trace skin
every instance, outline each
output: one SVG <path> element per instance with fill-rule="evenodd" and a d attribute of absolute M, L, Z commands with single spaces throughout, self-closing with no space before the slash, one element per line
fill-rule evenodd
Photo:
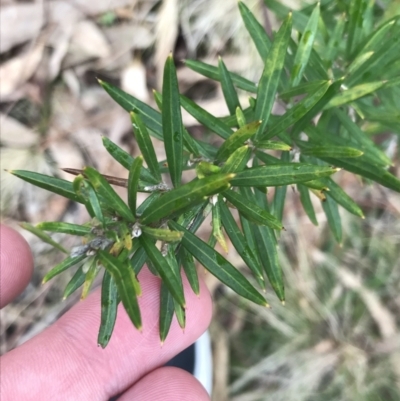
<path fill-rule="evenodd" d="M 97 335 L 100 322 L 100 294 L 99 289 L 76 305 L 42 333 L 15 349 L 2 356 L 0 360 L 1 382 L 0 392 L 2 401 L 24 400 L 29 401 L 61 400 L 66 401 L 87 400 L 106 401 L 113 396 L 120 394 L 119 401 L 138 400 L 205 401 L 210 399 L 201 384 L 191 375 L 179 369 L 170 367 L 160 367 L 174 356 L 194 342 L 208 327 L 212 313 L 210 294 L 202 281 L 199 298 L 193 293 L 187 281 L 183 278 L 187 308 L 187 325 L 184 333 L 174 318 L 167 341 L 161 347 L 158 332 L 159 295 L 159 280 L 144 268 L 138 276 L 144 293 L 139 301 L 143 320 L 143 332 L 139 332 L 134 328 L 123 308 L 119 309 L 113 336 L 105 350 L 97 346 Z M 19 294 L 29 283 L 33 269 L 32 255 L 29 246 L 22 236 L 12 229 L 3 225 L 0 228 L 0 306 L 4 306 Z"/>

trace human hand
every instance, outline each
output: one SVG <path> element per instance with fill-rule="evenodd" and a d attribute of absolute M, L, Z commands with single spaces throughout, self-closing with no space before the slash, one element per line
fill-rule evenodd
<path fill-rule="evenodd" d="M 100 323 L 100 291 L 96 290 L 86 299 L 75 306 L 44 332 L 1 357 L 1 401 L 86 401 L 106 401 L 113 396 L 122 394 L 117 401 L 139 400 L 152 401 L 184 400 L 197 401 L 209 400 L 207 393 L 198 381 L 185 371 L 171 367 L 160 367 L 192 343 L 206 330 L 211 318 L 211 297 L 205 285 L 201 283 L 200 298 L 194 294 L 185 278 L 184 285 L 187 304 L 187 323 L 184 333 L 174 318 L 170 332 L 164 345 L 160 345 L 158 324 L 159 306 L 159 280 L 145 269 L 138 275 L 144 294 L 139 300 L 143 321 L 143 333 L 134 328 L 124 309 L 120 306 L 114 331 L 108 346 L 104 349 L 97 346 L 97 334 Z M 0 307 L 4 306 L 20 293 L 29 282 L 34 267 L 28 244 L 17 232 L 6 226 L 0 225 L 0 295 Z"/>

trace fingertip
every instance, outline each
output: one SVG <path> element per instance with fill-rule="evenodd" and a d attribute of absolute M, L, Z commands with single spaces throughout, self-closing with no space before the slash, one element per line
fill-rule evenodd
<path fill-rule="evenodd" d="M 173 367 L 161 367 L 153 371 L 146 375 L 118 398 L 119 401 L 141 400 L 164 401 L 182 401 L 186 400 L 197 401 L 209 401 L 210 399 L 205 389 L 197 379 L 187 372 L 181 369 Z"/>
<path fill-rule="evenodd" d="M 1 224 L 0 227 L 0 307 L 2 308 L 23 291 L 30 281 L 33 271 L 33 260 L 31 251 L 29 246 L 25 239 L 18 232 L 11 228 Z"/>

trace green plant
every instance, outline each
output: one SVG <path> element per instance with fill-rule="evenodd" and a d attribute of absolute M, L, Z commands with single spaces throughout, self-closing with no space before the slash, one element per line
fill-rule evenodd
<path fill-rule="evenodd" d="M 399 82 L 400 26 L 398 17 L 376 24 L 376 3 L 365 0 L 355 0 L 350 2 L 328 1 L 288 14 L 272 40 L 243 2 L 238 3 L 244 23 L 265 64 L 264 70 L 258 84 L 228 71 L 221 58 L 217 68 L 198 61 L 184 61 L 188 67 L 221 83 L 230 115 L 223 118 L 215 117 L 179 93 L 175 66 L 171 54 L 165 63 L 162 93 L 153 92 L 161 113 L 105 81 L 99 82 L 114 100 L 130 113 L 135 136 L 143 156 L 133 158 L 106 137 L 103 144 L 114 159 L 129 170 L 128 180 L 103 175 L 91 167 L 67 171 L 78 174 L 73 183 L 57 178 L 20 170 L 11 173 L 28 182 L 85 205 L 91 218 L 84 226 L 55 221 L 42 223 L 34 227 L 25 223 L 24 227 L 67 254 L 67 258 L 44 277 L 45 282 L 72 266 L 79 266 L 65 290 L 65 298 L 83 285 L 83 296 L 87 294 L 94 279 L 103 267 L 101 324 L 98 341 L 103 348 L 107 345 L 113 330 L 118 302 L 122 302 L 135 327 L 142 327 L 137 298 L 142 291 L 136 276 L 145 263 L 162 280 L 160 310 L 160 338 L 164 342 L 175 312 L 181 327 L 185 326 L 185 302 L 180 272 L 182 267 L 195 294 L 200 291 L 194 258 L 236 293 L 260 305 L 267 305 L 265 298 L 236 268 L 214 249 L 217 241 L 226 249 L 223 228 L 238 252 L 251 270 L 258 286 L 265 288 L 265 274 L 280 300 L 284 302 L 284 283 L 277 251 L 277 234 L 283 229 L 282 218 L 287 186 L 296 184 L 305 210 L 313 223 L 317 223 L 310 196 L 311 191 L 320 198 L 330 226 L 337 241 L 342 240 L 339 205 L 361 218 L 363 210 L 329 177 L 341 168 L 400 192 L 400 181 L 387 170 L 392 161 L 369 136 L 390 130 L 399 135 L 400 103 Z M 222 138 L 223 142 L 219 148 L 193 138 L 182 125 L 181 106 L 207 129 Z M 64 233 L 83 237 L 85 243 L 69 252 L 51 239 L 46 232 Z M 212 234 L 207 244 L 194 235 L 206 217 L 212 213 Z M 166 160 L 158 161 L 149 135 L 165 142 Z M 126 186 L 128 190 L 128 204 L 119 197 L 110 184 Z M 236 89 L 250 92 L 249 107 L 242 109 Z M 182 184 L 183 170 L 194 169 L 198 177 L 188 183 Z M 276 1 L 265 1 L 278 16 L 288 11 Z M 283 115 L 275 115 L 270 112 L 276 100 L 287 109 Z M 136 201 L 138 191 L 150 194 L 140 206 Z M 268 187 L 276 187 L 271 206 L 266 195 Z M 230 207 L 239 210 L 241 229 L 230 211 Z M 163 182 L 161 173 L 169 173 L 173 189 Z M 162 243 L 161 250 L 156 245 L 157 240 Z M 280 158 L 272 155 L 281 152 Z"/>

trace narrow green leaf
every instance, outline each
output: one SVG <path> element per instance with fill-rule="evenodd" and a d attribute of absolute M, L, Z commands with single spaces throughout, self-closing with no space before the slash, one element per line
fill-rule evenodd
<path fill-rule="evenodd" d="M 303 34 L 300 40 L 297 51 L 294 61 L 294 65 L 291 73 L 290 80 L 290 86 L 294 86 L 298 85 L 302 77 L 304 71 L 308 63 L 311 52 L 316 35 L 318 27 L 318 23 L 320 14 L 320 5 L 318 2 L 317 5 L 314 9 L 308 21 Z"/>
<path fill-rule="evenodd" d="M 180 99 L 182 107 L 198 121 L 210 130 L 225 139 L 227 139 L 233 132 L 229 126 L 228 126 L 219 119 L 215 117 L 211 114 L 199 106 L 194 102 L 181 94 Z"/>
<path fill-rule="evenodd" d="M 106 149 L 111 156 L 124 167 L 129 170 L 131 166 L 135 159 L 131 156 L 125 151 L 106 137 L 102 137 L 103 144 Z M 157 184 L 159 183 L 158 179 L 149 172 L 146 168 L 142 166 L 140 174 L 140 179 L 146 182 L 153 184 Z"/>
<path fill-rule="evenodd" d="M 153 90 L 153 96 L 158 108 L 161 113 L 162 110 L 162 97 L 161 93 L 160 93 L 154 89 Z"/>
<path fill-rule="evenodd" d="M 385 70 L 392 60 L 396 60 L 400 48 L 398 39 L 400 32 L 400 26 L 396 24 L 393 24 L 388 31 L 386 37 L 381 41 L 380 45 L 375 48 L 374 53 L 365 63 L 361 64 L 357 70 L 352 72 L 354 73 L 346 77 L 345 83 L 347 87 L 353 87 L 355 83 L 359 82 L 377 80 L 381 79 L 381 77 Z"/>
<path fill-rule="evenodd" d="M 282 230 L 283 228 L 282 223 L 274 216 L 265 210 L 261 208 L 256 204 L 247 199 L 245 199 L 237 193 L 232 191 L 224 191 L 223 195 L 232 205 L 236 207 L 245 218 L 254 223 L 260 225 L 267 225 L 273 229 Z"/>
<path fill-rule="evenodd" d="M 91 227 L 74 224 L 63 222 L 43 222 L 36 225 L 38 229 L 46 231 L 55 232 L 79 236 L 83 236 L 87 235 L 91 233 Z"/>
<path fill-rule="evenodd" d="M 359 217 L 364 218 L 364 215 L 361 209 L 358 205 L 350 196 L 346 194 L 342 188 L 331 179 L 327 178 L 328 179 L 324 179 L 329 189 L 329 196 L 332 198 L 340 205 L 351 213 Z"/>
<path fill-rule="evenodd" d="M 141 216 L 145 210 L 151 206 L 155 200 L 159 198 L 161 196 L 161 192 L 152 192 L 137 208 L 137 212 L 136 210 L 137 216 Z"/>
<path fill-rule="evenodd" d="M 220 173 L 221 172 L 221 168 L 209 162 L 201 161 L 203 162 L 198 163 L 196 167 L 196 172 L 197 176 L 201 179 L 207 176 Z"/>
<path fill-rule="evenodd" d="M 207 197 L 226 189 L 229 187 L 229 182 L 234 176 L 234 174 L 219 174 L 192 181 L 180 187 L 165 193 L 153 202 L 151 206 L 145 210 L 141 216 L 141 222 L 144 226 L 166 217 L 177 211 L 182 210 L 191 205 L 204 202 L 204 197 Z"/>
<path fill-rule="evenodd" d="M 85 259 L 87 257 L 86 254 L 74 257 L 69 256 L 63 261 L 57 265 L 47 273 L 44 277 L 42 281 L 43 284 L 47 282 L 54 277 L 59 274 L 78 263 Z"/>
<path fill-rule="evenodd" d="M 316 115 L 322 111 L 325 106 L 338 92 L 344 80 L 341 78 L 332 83 L 327 90 L 320 100 L 316 102 L 314 106 L 301 117 L 295 124 L 292 129 L 292 133 L 290 134 L 294 137 L 303 131 L 305 127 L 309 126 L 311 121 Z"/>
<path fill-rule="evenodd" d="M 81 181 L 81 182 L 85 188 L 86 191 L 88 195 L 88 200 L 90 207 L 98 221 L 102 223 L 103 227 L 105 223 L 105 222 L 102 209 L 97 195 L 95 191 L 90 183 L 84 180 Z"/>
<path fill-rule="evenodd" d="M 206 206 L 209 206 L 209 201 L 208 199 L 201 204 L 200 204 L 192 208 L 188 209 L 188 211 L 184 212 L 178 217 L 177 222 L 187 228 L 192 224 L 199 214 L 203 214 Z"/>
<path fill-rule="evenodd" d="M 152 263 L 157 272 L 165 284 L 175 300 L 183 307 L 185 307 L 185 302 L 183 290 L 183 286 L 181 276 L 177 274 L 174 270 L 168 263 L 164 257 L 154 244 L 152 239 L 145 234 L 143 234 L 139 239 L 148 257 Z M 176 229 L 176 231 L 183 231 L 185 230 Z"/>
<path fill-rule="evenodd" d="M 227 159 L 232 153 L 240 147 L 248 140 L 255 135 L 262 121 L 254 121 L 240 128 L 229 137 L 222 145 L 219 149 L 216 156 L 216 161 L 223 161 Z"/>
<path fill-rule="evenodd" d="M 100 346 L 104 349 L 108 344 L 112 334 L 114 328 L 117 315 L 117 309 L 119 301 L 117 285 L 109 272 L 105 270 L 102 282 L 101 295 L 101 320 L 99 332 L 97 341 Z"/>
<path fill-rule="evenodd" d="M 221 220 L 220 203 L 218 200 L 215 202 L 213 202 L 212 209 L 212 234 L 217 241 L 225 252 L 228 253 L 228 249 L 225 237 L 222 230 L 221 225 L 222 225 Z"/>
<path fill-rule="evenodd" d="M 151 174 L 154 177 L 161 183 L 161 176 L 158 163 L 157 157 L 149 134 L 146 127 L 143 122 L 139 114 L 132 112 L 130 114 L 135 136 L 140 150 Z"/>
<path fill-rule="evenodd" d="M 220 77 L 218 67 L 212 66 L 203 62 L 199 61 L 191 60 L 185 60 L 184 63 L 187 67 L 213 80 L 220 81 Z M 256 84 L 239 75 L 234 73 L 230 73 L 232 80 L 237 87 L 243 90 L 253 93 L 257 93 L 257 88 Z"/>
<path fill-rule="evenodd" d="M 192 256 L 186 249 L 182 247 L 180 251 L 182 255 L 181 260 L 182 266 L 191 287 L 193 291 L 198 296 L 200 292 L 200 288 L 197 270 Z"/>
<path fill-rule="evenodd" d="M 159 112 L 132 96 L 124 92 L 118 88 L 108 83 L 100 82 L 103 87 L 117 103 L 121 105 L 126 110 L 129 112 L 134 112 L 140 115 L 145 125 L 153 136 L 159 140 L 163 140 L 162 116 Z M 194 143 L 196 144 L 196 148 L 204 157 L 208 157 L 208 152 L 203 145 L 196 141 L 188 135 L 186 135 L 186 131 L 184 131 L 184 143 L 187 150 L 196 154 L 198 153 L 193 151 Z M 150 182 L 152 181 L 144 180 Z"/>
<path fill-rule="evenodd" d="M 269 139 L 283 132 L 292 125 L 299 121 L 302 118 L 321 100 L 326 93 L 332 82 L 330 81 L 322 81 L 322 83 L 316 89 L 316 90 L 300 101 L 290 109 L 282 116 L 277 119 L 276 123 L 271 126 L 265 133 L 259 136 L 265 140 Z"/>
<path fill-rule="evenodd" d="M 46 243 L 63 252 L 67 254 L 69 253 L 65 248 L 56 242 L 47 234 L 38 227 L 36 227 L 26 222 L 22 222 L 18 224 L 26 230 L 37 236 L 39 238 Z"/>
<path fill-rule="evenodd" d="M 347 71 L 347 75 L 351 75 L 356 71 L 373 56 L 374 52 L 370 51 L 371 52 L 364 53 L 357 57 L 348 67 L 346 73 Z"/>
<path fill-rule="evenodd" d="M 368 0 L 352 0 L 349 6 L 348 17 L 347 38 L 346 45 L 347 43 L 346 52 L 347 58 L 350 58 L 350 56 L 356 48 L 362 39 L 362 29 L 364 21 L 364 13 L 366 9 Z"/>
<path fill-rule="evenodd" d="M 144 123 L 151 131 L 156 138 L 163 141 L 162 130 L 161 114 L 150 106 L 131 95 L 125 92 L 111 84 L 103 81 L 99 80 L 100 85 L 104 88 L 109 95 L 122 107 L 127 111 L 130 112 L 140 113 L 142 119 Z"/>
<path fill-rule="evenodd" d="M 338 19 L 329 40 L 324 58 L 328 61 L 332 61 L 335 60 L 340 48 L 343 42 L 343 34 L 346 23 L 346 15 L 344 12 Z"/>
<path fill-rule="evenodd" d="M 309 11 L 305 9 L 300 10 L 293 10 L 293 24 L 295 29 L 302 33 L 304 33 L 307 24 Z M 280 19 L 284 19 L 290 10 L 286 5 L 284 5 L 282 1 L 278 0 L 264 0 L 264 2 L 267 6 L 269 10 L 270 10 Z"/>
<path fill-rule="evenodd" d="M 74 190 L 78 197 L 82 199 L 82 203 L 84 204 L 87 211 L 90 216 L 90 217 L 95 218 L 95 213 L 91 204 L 89 200 L 89 195 L 87 191 L 87 185 L 85 185 L 85 179 L 83 175 L 84 174 L 78 174 L 75 178 L 72 184 Z"/>
<path fill-rule="evenodd" d="M 106 270 L 110 273 L 117 287 L 119 297 L 120 297 L 123 305 L 131 321 L 137 329 L 141 330 L 142 326 L 142 323 L 140 311 L 137 299 L 138 291 L 140 287 L 134 272 L 131 268 L 129 263 L 123 262 L 104 251 L 99 250 L 98 254 L 101 262 Z"/>
<path fill-rule="evenodd" d="M 131 166 L 129 173 L 128 182 L 128 204 L 133 216 L 136 216 L 136 209 L 137 195 L 139 179 L 141 169 L 143 161 L 143 157 L 139 155 L 134 161 Z"/>
<path fill-rule="evenodd" d="M 157 228 L 153 228 L 145 226 L 143 226 L 141 230 L 149 236 L 157 240 L 168 242 L 175 242 L 180 241 L 183 235 L 184 234 L 178 231 L 173 231 L 166 229 Z"/>
<path fill-rule="evenodd" d="M 299 192 L 300 196 L 300 200 L 304 209 L 304 210 L 312 223 L 316 226 L 318 226 L 318 222 L 316 218 L 315 211 L 313 205 L 311 201 L 309 190 L 304 184 L 297 184 L 297 188 Z"/>
<path fill-rule="evenodd" d="M 141 246 L 134 254 L 130 260 L 130 263 L 132 268 L 137 276 L 146 262 L 147 258 L 147 255 L 145 251 Z"/>
<path fill-rule="evenodd" d="M 104 136 L 103 135 L 102 140 L 103 144 L 105 148 L 112 157 L 119 163 L 129 171 L 130 167 L 134 160 L 135 159 L 124 150 L 117 145 L 108 138 Z"/>
<path fill-rule="evenodd" d="M 81 297 L 81 300 L 84 300 L 87 296 L 96 277 L 100 270 L 100 266 L 97 264 L 97 260 L 94 258 L 89 262 L 89 257 L 86 263 L 89 263 L 90 263 L 89 268 L 86 274 L 85 280 L 83 285 Z M 85 264 L 84 263 L 83 267 L 83 271 L 85 266 Z"/>
<path fill-rule="evenodd" d="M 326 184 L 323 180 L 324 179 L 315 179 L 317 180 L 306 181 L 302 183 L 304 185 L 309 188 L 321 191 L 325 191 L 329 190 L 328 186 Z"/>
<path fill-rule="evenodd" d="M 257 159 L 261 161 L 265 164 L 268 165 L 283 164 L 283 162 L 279 159 L 274 156 L 270 155 L 271 154 L 266 153 L 256 150 L 255 152 L 256 158 L 252 160 L 256 160 Z M 253 161 L 253 168 L 255 167 Z"/>
<path fill-rule="evenodd" d="M 278 221 L 282 222 L 283 217 L 283 213 L 285 201 L 287 190 L 287 186 L 279 186 L 275 188 L 275 190 L 274 197 L 271 210 L 273 215 L 277 218 Z M 282 152 L 281 159 L 282 162 L 289 162 L 290 160 L 290 156 L 289 152 Z"/>
<path fill-rule="evenodd" d="M 288 100 L 293 97 L 305 94 L 309 94 L 314 92 L 322 86 L 323 84 L 327 82 L 328 81 L 323 80 L 320 80 L 316 81 L 306 82 L 293 87 L 291 87 L 285 90 L 280 92 L 279 96 L 281 99 Z"/>
<path fill-rule="evenodd" d="M 257 88 L 257 100 L 255 112 L 256 118 L 258 120 L 263 120 L 255 137 L 257 137 L 265 131 L 273 105 L 275 101 L 275 96 L 283 67 L 287 50 L 289 38 L 291 33 L 292 21 L 292 15 L 289 14 L 274 38 L 268 57 L 265 62 L 264 70 Z"/>
<path fill-rule="evenodd" d="M 175 273 L 177 277 L 181 277 L 180 274 L 180 268 L 176 259 L 175 253 L 172 248 L 173 247 L 169 247 L 167 255 L 166 254 L 165 259 Z M 175 314 L 177 318 L 178 323 L 182 329 L 184 329 L 186 324 L 186 317 L 185 310 L 174 298 L 173 300 L 174 304 L 174 308 Z"/>
<path fill-rule="evenodd" d="M 224 97 L 230 114 L 235 115 L 236 108 L 239 107 L 240 109 L 240 104 L 239 99 L 230 74 L 225 65 L 221 57 L 219 57 L 218 62 L 219 74 L 221 78 L 221 84 Z"/>
<path fill-rule="evenodd" d="M 184 329 L 186 324 L 186 313 L 184 308 L 179 305 L 175 299 L 173 300 L 174 304 L 174 309 L 176 317 L 177 317 L 178 323 L 182 329 Z"/>
<path fill-rule="evenodd" d="M 342 233 L 341 220 L 337 204 L 333 198 L 329 196 L 329 193 L 327 193 L 326 200 L 322 202 L 322 206 L 324 211 L 326 215 L 328 224 L 337 242 L 341 245 L 342 239 Z"/>
<path fill-rule="evenodd" d="M 244 113 L 240 107 L 237 107 L 235 111 L 236 121 L 237 119 L 237 124 L 239 127 L 240 128 L 246 125 L 246 117 Z"/>
<path fill-rule="evenodd" d="M 321 58 L 319 54 L 312 48 L 308 63 L 305 69 L 304 74 L 308 81 L 325 80 L 329 80 L 330 76 L 324 62 Z"/>
<path fill-rule="evenodd" d="M 248 243 L 249 247 L 253 252 L 254 256 L 255 256 L 258 263 L 260 265 L 259 259 L 258 257 L 258 253 L 256 253 L 256 246 L 255 237 L 252 228 L 252 223 L 249 222 L 243 215 L 239 213 L 240 222 L 243 234 L 247 243 Z M 250 188 L 243 188 L 243 187 L 239 189 L 241 194 L 243 189 L 249 189 L 250 191 Z"/>
<path fill-rule="evenodd" d="M 228 207 L 225 202 L 222 201 L 222 197 L 220 194 L 220 199 L 219 201 L 221 214 L 221 218 L 223 226 L 233 245 L 243 260 L 252 272 L 254 276 L 261 288 L 265 287 L 264 279 L 261 267 L 257 259 L 248 243 L 243 235 L 240 231 L 238 226 Z"/>
<path fill-rule="evenodd" d="M 400 15 L 398 15 L 382 23 L 377 29 L 373 31 L 365 41 L 354 60 L 356 60 L 364 54 L 371 52 L 375 52 L 381 48 L 382 44 L 385 40 L 386 36 L 389 32 L 394 27 L 396 22 L 400 19 Z"/>
<path fill-rule="evenodd" d="M 309 155 L 319 157 L 328 157 L 349 158 L 360 157 L 364 153 L 357 149 L 351 147 L 339 146 L 310 146 L 310 148 L 307 148 L 301 151 L 303 155 Z"/>
<path fill-rule="evenodd" d="M 267 59 L 269 51 L 271 46 L 271 42 L 264 28 L 258 21 L 253 14 L 245 4 L 241 1 L 239 1 L 238 4 L 241 15 L 246 28 L 250 35 L 257 49 L 257 50 L 263 61 Z"/>
<path fill-rule="evenodd" d="M 231 181 L 231 186 L 260 186 L 258 187 L 287 185 L 301 182 L 308 181 L 322 177 L 328 176 L 338 171 L 338 169 L 336 168 L 325 166 L 319 166 L 302 163 L 282 163 L 280 164 L 264 166 L 248 169 L 237 173 L 236 175 Z"/>
<path fill-rule="evenodd" d="M 196 207 L 197 209 L 198 207 L 198 213 L 196 213 L 194 217 L 186 227 L 189 231 L 193 233 L 197 232 L 197 231 L 206 218 L 211 212 L 211 204 L 208 199 L 204 202 L 200 204 Z M 192 210 L 195 210 L 195 208 L 192 208 Z"/>
<path fill-rule="evenodd" d="M 350 117 L 344 112 L 339 109 L 335 109 L 335 114 L 348 132 L 351 138 L 357 145 L 356 147 L 363 151 L 365 156 L 370 156 L 369 159 L 373 160 L 375 164 L 385 167 L 391 165 L 391 161 L 389 157 L 375 145 L 375 144 L 361 129 L 356 123 L 352 121 Z M 307 134 L 314 134 L 309 129 L 307 129 Z M 325 133 L 322 135 L 325 136 Z"/>
<path fill-rule="evenodd" d="M 122 217 L 130 221 L 136 221 L 130 209 L 125 203 L 118 195 L 115 191 L 107 181 L 99 172 L 89 166 L 84 169 L 84 173 L 88 178 L 93 186 L 101 196 L 103 196 L 108 202 L 110 207 L 118 214 Z"/>
<path fill-rule="evenodd" d="M 276 242 L 273 230 L 268 227 L 253 225 L 253 228 L 257 247 L 260 257 L 260 259 L 268 278 L 273 288 L 279 299 L 283 302 L 285 299 L 282 269 L 280 265 L 276 246 Z"/>
<path fill-rule="evenodd" d="M 244 170 L 251 156 L 252 151 L 248 145 L 246 145 L 237 149 L 230 155 L 221 169 L 221 173 L 235 173 Z"/>
<path fill-rule="evenodd" d="M 172 229 L 184 231 L 184 235 L 182 239 L 183 246 L 209 271 L 222 282 L 238 294 L 255 303 L 261 305 L 266 306 L 267 304 L 264 298 L 235 267 L 216 251 L 196 236 L 175 222 L 171 221 L 168 223 Z"/>
<path fill-rule="evenodd" d="M 71 182 L 61 179 L 33 172 L 22 170 L 12 170 L 8 172 L 23 180 L 32 184 L 38 187 L 42 188 L 71 200 L 82 203 L 82 199 L 77 196 L 74 190 Z"/>
<path fill-rule="evenodd" d="M 383 87 L 387 81 L 380 81 L 378 82 L 371 82 L 359 85 L 343 91 L 334 97 L 325 105 L 324 109 L 326 110 L 334 107 L 338 107 L 351 102 L 360 98 L 368 95 Z"/>
<path fill-rule="evenodd" d="M 238 108 L 236 111 L 236 115 L 231 115 L 219 118 L 224 124 L 232 128 L 235 127 L 235 128 L 239 127 L 239 128 L 244 125 L 246 125 L 246 121 L 255 121 L 254 112 L 255 102 L 254 105 L 250 107 L 246 108 L 242 110 L 240 108 L 240 115 L 238 115 Z M 252 98 L 249 98 L 249 102 Z"/>
<path fill-rule="evenodd" d="M 74 292 L 83 285 L 86 275 L 83 271 L 81 265 L 76 271 L 75 273 L 65 288 L 63 295 L 63 301 L 67 298 Z"/>
<path fill-rule="evenodd" d="M 373 165 L 365 163 L 365 160 L 359 160 L 363 158 L 361 157 L 359 158 L 347 159 L 320 157 L 320 158 L 328 163 L 344 168 L 346 170 L 370 179 L 380 184 L 397 192 L 400 192 L 400 180 L 388 171 L 378 166 Z"/>
<path fill-rule="evenodd" d="M 175 67 L 172 55 L 171 53 L 167 59 L 164 69 L 162 93 L 163 97 L 162 120 L 164 145 L 171 178 L 174 187 L 180 186 L 182 173 L 183 147 L 183 129 L 179 95 L 179 90 Z"/>
<path fill-rule="evenodd" d="M 174 300 L 170 292 L 164 282 L 162 282 L 160 290 L 160 305 L 159 326 L 160 338 L 161 344 L 163 344 L 169 332 L 171 325 L 174 313 Z"/>
<path fill-rule="evenodd" d="M 283 142 L 266 140 L 258 141 L 256 147 L 259 149 L 268 149 L 275 150 L 288 151 L 292 150 L 292 147 Z"/>

